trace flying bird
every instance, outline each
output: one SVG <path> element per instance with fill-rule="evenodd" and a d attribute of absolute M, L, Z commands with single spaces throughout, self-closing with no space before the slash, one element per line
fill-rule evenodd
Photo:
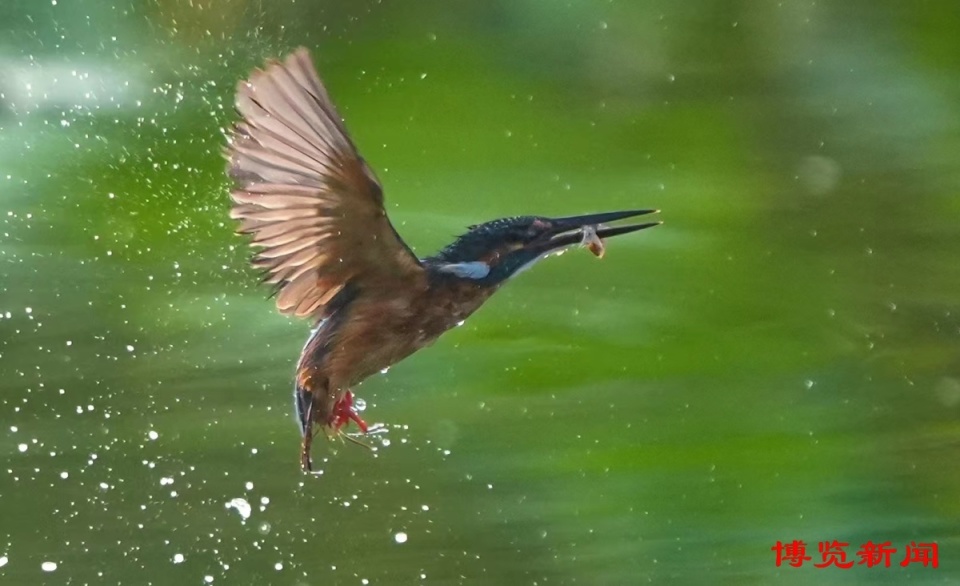
<path fill-rule="evenodd" d="M 652 213 L 658 210 L 631 210 L 567 217 L 520 216 L 498 219 L 470 227 L 466 233 L 432 256 L 419 259 L 397 233 L 386 214 L 382 187 L 370 166 L 358 153 L 305 48 L 300 48 L 281 61 L 271 61 L 238 84 L 235 105 L 241 119 L 232 126 L 225 151 L 229 177 L 233 180 L 231 217 L 240 222 L 237 231 L 250 236 L 257 250 L 252 262 L 272 288 L 279 312 L 307 319 L 314 325 L 297 363 L 294 387 L 296 415 L 302 437 L 301 467 L 311 471 L 310 447 L 317 429 L 335 438 L 351 420 L 366 434 L 367 426 L 354 408 L 351 387 L 435 341 L 441 334 L 465 320 L 508 280 L 544 257 L 581 244 L 600 257 L 604 253 L 603 239 L 656 226 L 659 221 L 607 228 L 606 223 Z"/>

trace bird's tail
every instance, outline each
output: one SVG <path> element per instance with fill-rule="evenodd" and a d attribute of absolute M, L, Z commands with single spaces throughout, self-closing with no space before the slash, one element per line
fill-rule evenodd
<path fill-rule="evenodd" d="M 314 393 L 302 387 L 298 384 L 295 384 L 294 391 L 294 401 L 296 418 L 300 428 L 302 436 L 305 437 L 312 432 L 312 422 L 314 418 Z"/>

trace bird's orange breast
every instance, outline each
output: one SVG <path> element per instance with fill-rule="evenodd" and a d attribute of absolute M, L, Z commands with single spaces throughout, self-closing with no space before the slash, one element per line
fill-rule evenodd
<path fill-rule="evenodd" d="M 315 360 L 305 356 L 301 363 L 312 363 L 314 370 L 329 382 L 330 390 L 344 391 L 367 377 L 396 363 L 422 348 L 431 344 L 444 332 L 466 319 L 493 293 L 493 288 L 482 288 L 471 283 L 453 282 L 429 288 L 418 293 L 402 291 L 388 291 L 375 294 L 362 294 L 344 309 L 346 313 L 325 352 Z"/>

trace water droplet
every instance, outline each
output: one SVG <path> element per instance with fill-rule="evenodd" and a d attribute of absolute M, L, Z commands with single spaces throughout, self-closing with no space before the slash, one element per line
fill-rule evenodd
<path fill-rule="evenodd" d="M 365 410 L 367 406 L 367 404 L 365 400 L 361 398 L 355 398 L 352 407 L 355 412 L 361 412 Z"/>
<path fill-rule="evenodd" d="M 405 543 L 406 542 L 408 537 L 406 533 L 404 532 L 398 532 L 394 535 L 394 539 L 396 543 L 401 544 Z"/>
<path fill-rule="evenodd" d="M 46 561 L 41 564 L 41 569 L 46 572 L 52 572 L 56 570 L 58 566 L 57 563 L 50 561 Z"/>
<path fill-rule="evenodd" d="M 154 441 L 158 439 L 159 435 L 155 430 L 151 430 L 148 432 L 148 436 L 149 440 Z"/>
<path fill-rule="evenodd" d="M 172 561 L 173 561 L 174 564 L 179 564 L 183 562 L 184 560 L 184 555 L 180 553 L 176 553 L 173 557 Z"/>
<path fill-rule="evenodd" d="M 252 509 L 248 501 L 239 497 L 233 499 L 225 504 L 225 508 L 229 509 L 232 508 L 236 509 L 244 521 L 250 517 Z"/>

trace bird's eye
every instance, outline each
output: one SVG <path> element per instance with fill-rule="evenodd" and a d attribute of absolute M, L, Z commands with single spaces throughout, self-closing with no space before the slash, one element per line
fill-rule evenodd
<path fill-rule="evenodd" d="M 523 238 L 526 241 L 531 241 L 539 237 L 548 226 L 547 223 L 539 219 L 534 219 L 524 231 Z"/>

